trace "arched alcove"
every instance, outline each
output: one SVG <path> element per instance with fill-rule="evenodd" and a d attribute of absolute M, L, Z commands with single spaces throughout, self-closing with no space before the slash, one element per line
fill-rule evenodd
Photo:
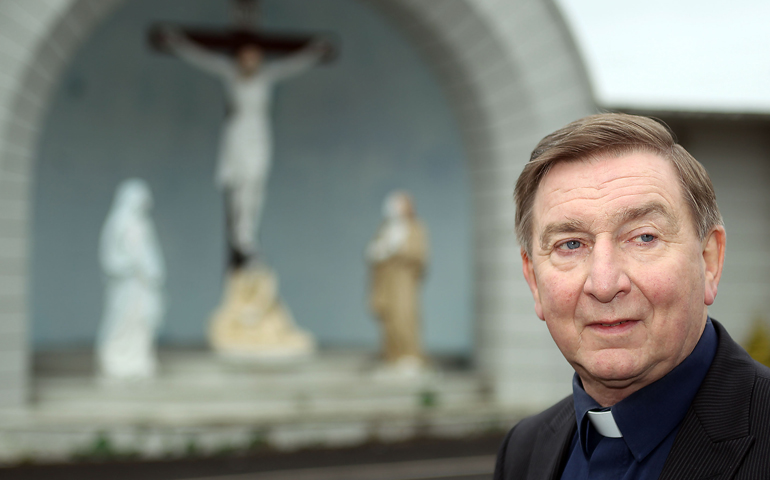
<path fill-rule="evenodd" d="M 476 345 L 475 353 L 480 371 L 488 377 L 500 402 L 538 405 L 564 391 L 569 368 L 558 356 L 545 328 L 534 318 L 528 291 L 520 275 L 520 261 L 513 234 L 512 186 L 533 145 L 542 135 L 568 121 L 591 112 L 594 106 L 580 60 L 553 4 L 547 0 L 508 2 L 484 0 L 447 0 L 440 2 L 404 0 L 367 0 L 406 33 L 436 73 L 460 123 L 472 181 Z M 6 68 L 0 82 L 0 208 L 0 340 L 2 347 L 0 405 L 24 404 L 28 393 L 28 246 L 33 233 L 30 228 L 30 202 L 37 141 L 52 89 L 75 49 L 108 12 L 124 0 L 53 0 L 37 2 L 6 2 L 0 5 L 0 56 Z"/>
<path fill-rule="evenodd" d="M 362 253 L 380 221 L 383 198 L 394 188 L 410 190 L 430 235 L 430 262 L 422 294 L 423 342 L 430 355 L 468 356 L 472 353 L 471 310 L 470 186 L 459 131 L 437 80 L 405 36 L 374 8 L 353 0 L 304 1 L 263 2 L 261 25 L 268 31 L 333 32 L 341 51 L 335 60 L 280 83 L 273 89 L 271 115 L 275 146 L 260 233 L 263 261 L 278 273 L 281 295 L 299 325 L 313 334 L 324 350 L 338 348 L 377 349 L 378 324 L 367 309 L 367 271 Z M 117 184 L 129 176 L 146 180 L 154 196 L 152 215 L 166 263 L 165 314 L 158 338 L 162 347 L 204 346 L 209 317 L 220 302 L 224 251 L 224 207 L 213 179 L 226 97 L 219 78 L 198 70 L 170 55 L 157 54 L 144 41 L 149 24 L 170 18 L 182 25 L 226 26 L 230 23 L 228 3 L 218 0 L 157 1 L 135 0 L 125 2 L 100 23 L 74 53 L 51 96 L 36 149 L 29 293 L 31 336 L 34 354 L 91 347 L 101 318 L 103 279 L 97 256 L 99 235 Z M 76 270 L 78 282 L 69 281 Z"/>

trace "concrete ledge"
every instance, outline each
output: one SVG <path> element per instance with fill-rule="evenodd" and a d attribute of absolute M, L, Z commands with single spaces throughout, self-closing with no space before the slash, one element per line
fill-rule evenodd
<path fill-rule="evenodd" d="M 161 375 L 151 382 L 105 383 L 94 377 L 91 352 L 52 353 L 38 357 L 33 403 L 24 408 L 0 409 L 0 462 L 11 463 L 23 459 L 66 460 L 106 439 L 119 451 L 130 451 L 149 458 L 183 454 L 192 445 L 203 453 L 260 443 L 284 450 L 316 445 L 340 446 L 358 444 L 373 440 L 396 441 L 418 436 L 455 437 L 492 431 L 503 431 L 527 412 L 513 407 L 501 407 L 491 402 L 484 378 L 472 371 L 443 369 L 421 378 L 382 378 L 374 374 L 372 359 L 368 353 L 343 351 L 324 352 L 312 362 L 284 367 L 245 367 L 220 363 L 209 351 L 161 351 Z"/>

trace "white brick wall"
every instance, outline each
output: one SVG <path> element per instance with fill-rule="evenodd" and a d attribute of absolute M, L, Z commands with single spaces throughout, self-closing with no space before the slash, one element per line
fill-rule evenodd
<path fill-rule="evenodd" d="M 727 234 L 727 245 L 725 265 L 716 302 L 709 310 L 714 317 L 723 323 L 732 337 L 740 343 L 747 342 L 756 317 L 763 317 L 766 326 L 770 320 L 770 316 L 767 312 L 767 298 L 770 293 L 770 251 L 765 240 L 770 236 L 770 193 L 767 186 L 770 182 L 770 147 L 768 122 L 755 123 L 747 122 L 702 122 L 693 121 L 692 125 L 684 124 L 677 130 L 678 125 L 673 124 L 675 131 L 681 135 L 686 147 L 708 170 L 714 184 L 721 213 L 724 218 Z"/>
<path fill-rule="evenodd" d="M 0 62 L 4 66 L 0 78 L 0 406 L 22 405 L 28 399 L 29 351 L 27 332 L 27 277 L 28 253 L 32 234 L 29 230 L 30 218 L 30 190 L 34 177 L 34 150 L 50 92 L 70 55 L 99 19 L 117 2 L 110 0 L 6 0 L 0 2 Z"/>
<path fill-rule="evenodd" d="M 512 188 L 516 178 L 532 147 L 543 134 L 595 109 L 580 61 L 551 0 L 362 0 L 381 11 L 403 30 L 435 71 L 455 112 L 464 135 L 474 193 L 477 359 L 501 401 L 537 407 L 568 391 L 568 370 L 533 311 L 531 298 L 521 277 L 519 252 L 513 236 Z M 0 0 L 0 62 L 5 66 L 0 74 L 0 361 L 0 405 L 19 404 L 27 393 L 26 278 L 30 189 L 33 179 L 34 147 L 50 91 L 72 52 L 104 15 L 124 0 Z"/>

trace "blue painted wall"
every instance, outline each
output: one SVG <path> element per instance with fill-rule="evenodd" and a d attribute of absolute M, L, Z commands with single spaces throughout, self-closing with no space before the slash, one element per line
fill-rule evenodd
<path fill-rule="evenodd" d="M 367 275 L 362 252 L 379 224 L 382 199 L 394 188 L 410 190 L 431 235 L 432 258 L 424 294 L 424 338 L 430 351 L 469 352 L 472 347 L 470 191 L 462 145 L 450 110 L 431 71 L 398 30 L 375 11 L 352 0 L 266 0 L 263 27 L 296 31 L 334 32 L 343 48 L 337 61 L 282 84 L 275 92 L 274 119 L 276 151 L 262 228 L 266 260 L 279 274 L 282 294 L 300 326 L 311 331 L 323 345 L 377 347 L 379 333 L 366 305 Z M 34 345 L 41 349 L 92 343 L 101 316 L 103 287 L 97 257 L 98 236 L 118 182 L 132 175 L 147 179 L 155 195 L 154 217 L 168 268 L 167 313 L 160 340 L 175 344 L 203 344 L 209 315 L 220 300 L 224 254 L 222 201 L 213 183 L 219 131 L 224 112 L 224 95 L 219 81 L 171 57 L 154 54 L 146 47 L 145 34 L 149 23 L 164 20 L 194 25 L 225 25 L 230 19 L 227 2 L 220 0 L 130 0 L 98 26 L 72 59 L 53 98 L 38 149 L 35 177 L 31 299 Z"/>

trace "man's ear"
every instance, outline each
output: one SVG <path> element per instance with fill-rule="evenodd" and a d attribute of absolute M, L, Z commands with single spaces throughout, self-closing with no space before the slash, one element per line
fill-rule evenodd
<path fill-rule="evenodd" d="M 542 320 L 544 320 L 542 305 L 541 305 L 538 287 L 532 260 L 526 252 L 524 248 L 522 248 L 521 253 L 523 268 L 523 273 L 526 281 L 527 281 L 535 302 L 535 310 L 538 317 Z"/>
<path fill-rule="evenodd" d="M 723 226 L 720 225 L 713 228 L 703 243 L 703 256 L 705 268 L 705 284 L 704 299 L 705 305 L 711 305 L 715 300 L 717 294 L 719 279 L 720 281 L 724 261 L 726 242 L 726 233 Z"/>

